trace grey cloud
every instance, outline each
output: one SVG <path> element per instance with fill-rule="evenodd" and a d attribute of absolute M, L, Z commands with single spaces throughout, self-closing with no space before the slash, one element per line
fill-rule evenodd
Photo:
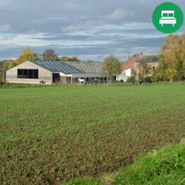
<path fill-rule="evenodd" d="M 68 26 L 62 30 L 66 31 L 70 31 L 83 30 L 92 29 L 98 26 L 103 25 L 106 23 L 102 20 L 96 20 L 98 21 L 93 20 L 90 20 L 86 21 L 81 21 L 76 24 Z"/>
<path fill-rule="evenodd" d="M 49 48 L 53 48 L 60 55 L 68 55 L 72 56 L 76 55 L 82 59 L 95 60 L 103 60 L 103 57 L 110 54 L 114 54 L 119 57 L 125 58 L 129 50 L 133 53 L 141 51 L 145 53 L 149 52 L 160 53 L 160 46 L 164 41 L 166 35 L 159 32 L 154 28 L 151 20 L 151 16 L 156 6 L 164 2 L 161 0 L 108 0 L 79 0 L 54 0 L 56 1 L 48 0 L 31 1 L 29 0 L 7 0 L 0 2 L 0 58 L 11 58 L 18 57 L 19 54 L 24 47 L 29 46 L 36 52 L 40 53 Z M 185 13 L 185 0 L 170 0 L 179 5 Z M 185 29 L 184 24 L 181 29 L 176 33 L 182 33 Z"/>
<path fill-rule="evenodd" d="M 0 25 L 0 32 L 9 32 L 11 27 L 9 24 L 2 24 L 4 25 Z"/>
<path fill-rule="evenodd" d="M 131 11 L 123 9 L 116 9 L 112 14 L 106 17 L 108 21 L 109 20 L 116 20 L 117 21 L 128 18 L 128 17 L 132 17 L 136 14 L 135 13 L 134 11 Z"/>

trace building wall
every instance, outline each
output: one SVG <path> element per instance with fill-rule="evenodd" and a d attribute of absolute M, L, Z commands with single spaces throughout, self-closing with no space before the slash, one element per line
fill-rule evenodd
<path fill-rule="evenodd" d="M 71 77 L 66 77 L 66 84 L 71 84 L 72 82 L 71 81 Z"/>
<path fill-rule="evenodd" d="M 125 83 L 127 80 L 127 79 L 133 76 L 133 69 L 129 68 L 131 69 L 128 69 L 124 71 L 119 75 L 116 76 L 116 80 L 118 81 L 123 80 Z"/>
<path fill-rule="evenodd" d="M 154 73 L 155 71 L 153 69 L 154 67 L 156 71 L 158 64 L 159 66 L 159 62 L 152 62 L 148 63 L 150 62 L 147 63 L 148 65 L 151 69 L 151 72 L 146 76 L 151 77 Z M 135 63 L 135 68 L 136 76 L 136 80 L 140 79 L 139 78 L 139 75 L 141 71 L 139 70 L 141 70 L 139 66 L 139 63 Z"/>
<path fill-rule="evenodd" d="M 47 83 L 45 84 L 52 84 L 52 73 L 49 71 L 31 62 L 27 61 L 23 63 L 16 66 L 12 68 L 7 71 L 6 72 L 6 82 L 15 83 L 25 83 L 34 84 L 38 84 L 41 83 L 39 82 L 43 80 Z M 39 73 L 39 79 L 29 79 L 17 78 L 17 70 L 20 69 L 38 69 Z"/>
<path fill-rule="evenodd" d="M 60 76 L 60 79 L 61 83 L 66 84 L 66 76 Z"/>

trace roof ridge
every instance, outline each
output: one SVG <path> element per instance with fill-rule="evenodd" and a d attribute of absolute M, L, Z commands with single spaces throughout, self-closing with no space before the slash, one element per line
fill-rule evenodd
<path fill-rule="evenodd" d="M 143 54 L 139 56 L 143 56 L 156 55 L 160 55 L 158 54 Z"/>

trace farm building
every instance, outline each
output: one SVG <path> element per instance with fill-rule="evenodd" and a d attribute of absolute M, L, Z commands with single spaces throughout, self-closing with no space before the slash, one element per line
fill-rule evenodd
<path fill-rule="evenodd" d="M 123 65 L 123 70 L 121 74 L 117 76 L 117 80 L 121 80 L 126 81 L 128 78 L 133 77 L 135 76 L 137 80 L 139 79 L 139 75 L 141 71 L 141 67 L 140 64 L 144 62 L 148 64 L 148 65 L 151 69 L 150 75 L 149 73 L 148 76 L 150 76 L 155 72 L 157 67 L 159 63 L 159 59 L 158 59 L 157 55 L 152 54 L 150 55 L 144 54 L 140 53 L 142 54 L 136 54 L 129 58 Z"/>
<path fill-rule="evenodd" d="M 136 75 L 136 78 L 138 81 L 139 77 L 140 72 L 141 74 L 142 68 L 140 64 L 143 63 L 147 63 L 147 64 L 150 69 L 149 71 L 151 71 L 146 75 L 149 77 L 153 75 L 154 72 L 155 74 L 158 64 L 159 66 L 159 60 L 157 55 L 153 55 L 152 54 L 148 55 L 141 55 L 136 61 L 134 66 Z"/>
<path fill-rule="evenodd" d="M 107 82 L 108 80 L 108 74 L 102 72 L 102 63 L 98 62 L 71 62 L 49 61 L 36 61 L 38 60 L 31 61 L 31 60 L 22 63 L 6 71 L 6 82 L 15 83 L 21 83 L 38 84 L 40 83 L 51 84 L 60 82 L 66 84 L 77 83 L 79 78 L 84 80 L 88 83 L 92 83 L 96 81 L 99 82 Z"/>
<path fill-rule="evenodd" d="M 142 54 L 136 54 L 132 56 L 128 59 L 128 60 L 123 63 L 122 68 L 123 70 L 121 74 L 119 75 L 117 75 L 117 79 L 118 81 L 122 80 L 125 81 L 130 77 L 134 76 L 135 66 L 135 64 L 137 60 L 140 56 Z"/>

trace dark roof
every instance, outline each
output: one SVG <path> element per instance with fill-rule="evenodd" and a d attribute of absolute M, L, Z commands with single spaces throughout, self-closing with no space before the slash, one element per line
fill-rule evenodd
<path fill-rule="evenodd" d="M 74 62 L 70 61 L 70 62 L 63 61 L 62 63 L 64 63 L 72 67 L 78 68 L 77 69 L 85 72 L 86 73 L 102 73 L 102 67 L 103 63 L 101 62 Z"/>
<path fill-rule="evenodd" d="M 159 62 L 158 55 L 142 55 L 137 59 L 136 63 L 145 62 L 151 63 L 153 62 L 156 63 L 154 62 Z"/>
<path fill-rule="evenodd" d="M 44 68 L 52 72 L 60 72 L 66 74 L 82 73 L 84 73 L 84 71 L 78 69 L 67 64 L 63 62 L 57 61 L 44 61 L 33 60 L 29 61 Z"/>

